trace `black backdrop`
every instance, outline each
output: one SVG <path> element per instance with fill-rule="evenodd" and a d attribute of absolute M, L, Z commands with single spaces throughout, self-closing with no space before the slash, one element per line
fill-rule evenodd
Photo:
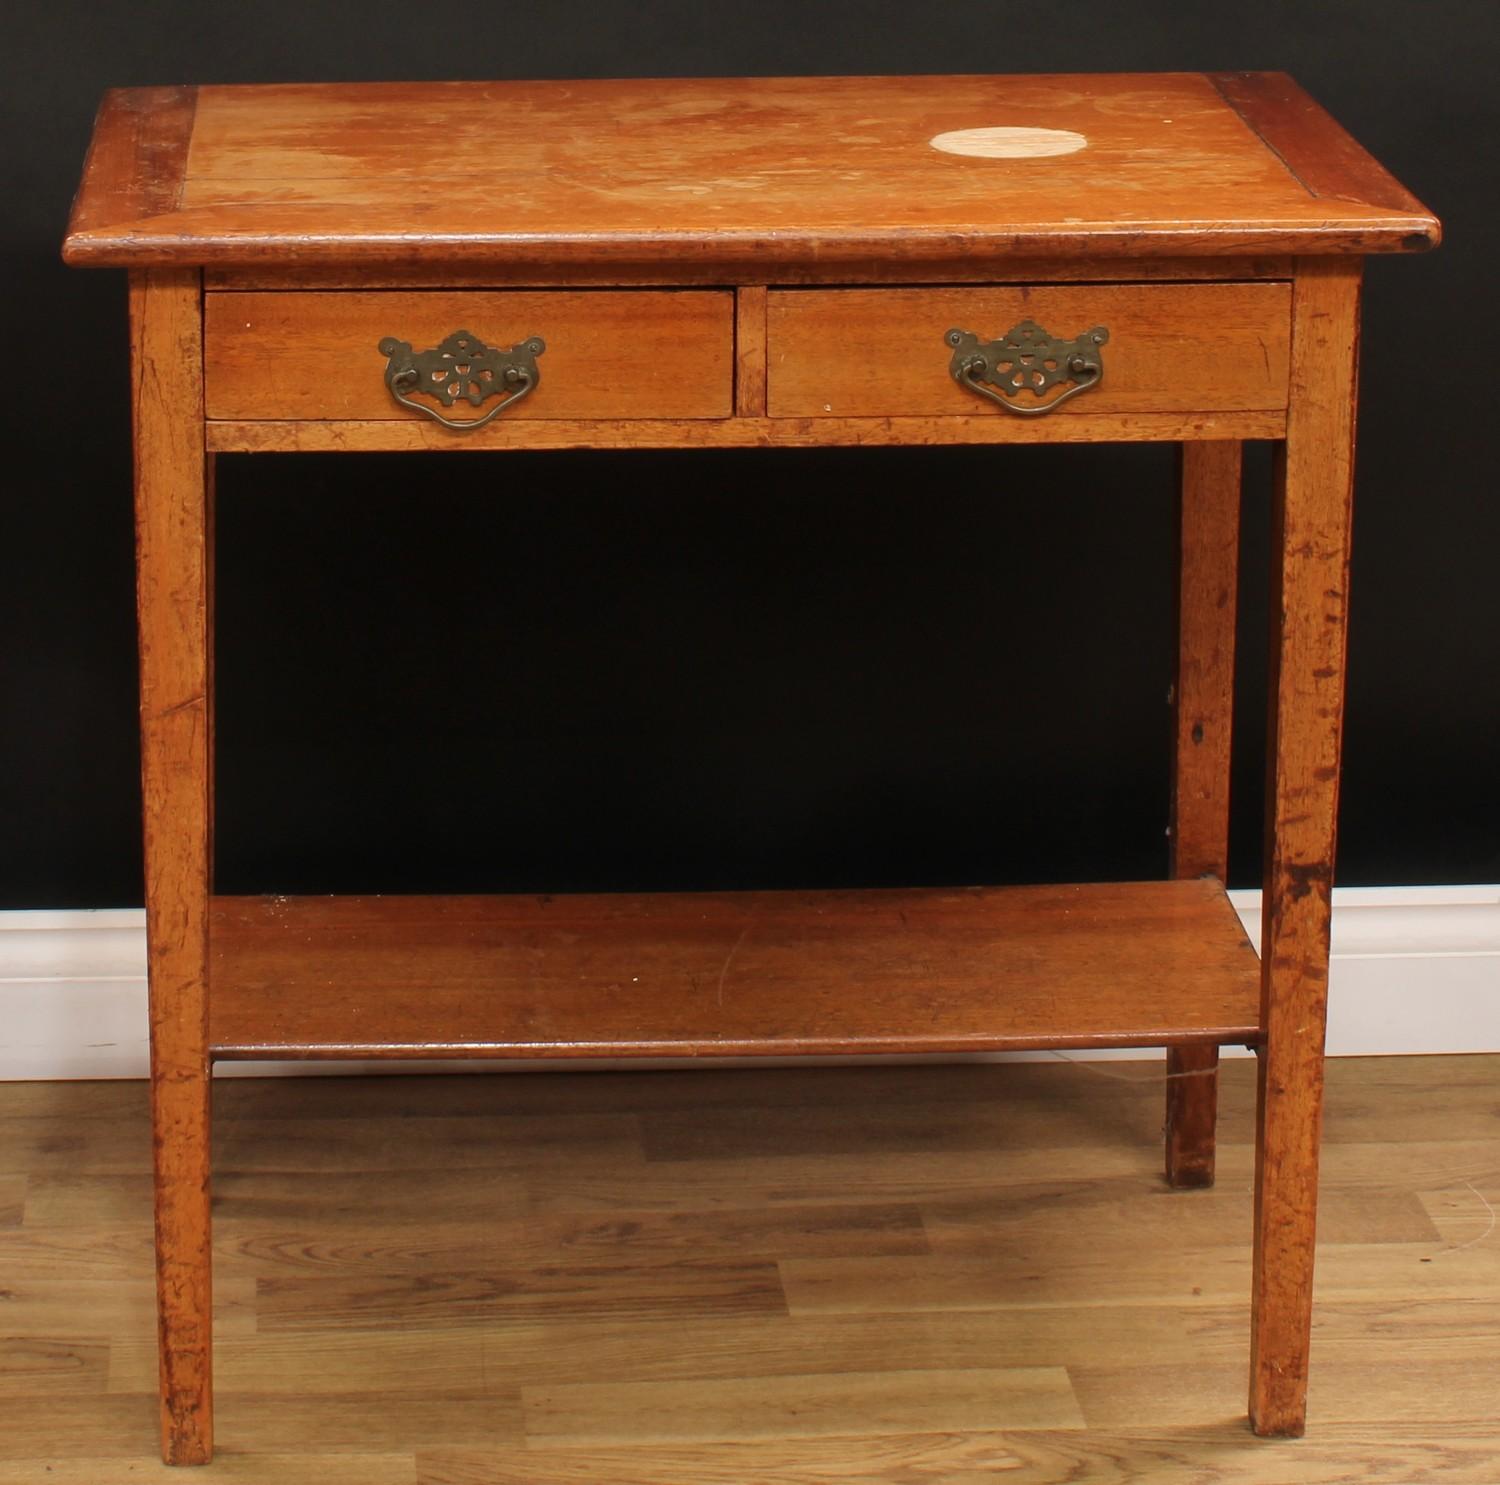
<path fill-rule="evenodd" d="M 985 881 L 1159 875 L 1167 810 L 1172 450 L 1141 448 L 222 459 L 220 472 L 219 872 L 227 890 L 529 888 Z M 0 522 L 0 906 L 108 905 L 140 901 L 124 278 L 62 269 L 56 254 L 98 95 L 110 84 L 533 76 L 1286 68 L 1446 220 L 1448 244 L 1431 257 L 1370 262 L 1340 880 L 1348 884 L 1500 879 L 1500 504 L 1491 470 L 1499 11 L 1492 0 L 1062 3 L 604 3 L 505 7 L 161 0 L 114 6 L 66 1 L 12 7 L 5 22 L 4 340 L 8 362 Z M 1268 458 L 1250 458 L 1245 545 L 1233 877 L 1258 877 Z"/>

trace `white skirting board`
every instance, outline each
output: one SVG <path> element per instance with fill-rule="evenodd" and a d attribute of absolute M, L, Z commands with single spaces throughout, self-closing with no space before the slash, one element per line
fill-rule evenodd
<path fill-rule="evenodd" d="M 1353 888 L 1335 890 L 1328 1049 L 1331 1055 L 1500 1052 L 1500 885 L 1492 886 Z M 147 1028 L 143 913 L 139 910 L 0 912 L 0 1080 L 138 1078 L 147 1073 Z M 221 1064 L 220 1072 L 242 1073 L 466 1070 L 495 1063 L 319 1063 Z M 1259 892 L 1237 891 L 1230 894 L 1253 939 L 1259 936 Z M 1070 1060 L 1161 1054 L 1135 1051 L 1069 1053 Z M 559 1067 L 535 1062 L 505 1066 Z M 593 1060 L 591 1067 L 624 1065 Z"/>

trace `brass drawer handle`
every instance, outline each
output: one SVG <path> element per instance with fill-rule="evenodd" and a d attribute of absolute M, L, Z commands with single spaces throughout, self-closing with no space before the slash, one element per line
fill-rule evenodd
<path fill-rule="evenodd" d="M 469 432 L 484 426 L 532 391 L 540 381 L 536 358 L 546 349 L 543 340 L 535 335 L 508 349 L 491 349 L 469 331 L 459 330 L 447 336 L 435 350 L 414 352 L 411 344 L 389 335 L 379 342 L 378 350 L 389 358 L 383 379 L 394 400 L 456 432 Z M 454 419 L 415 399 L 411 393 L 426 394 L 448 408 L 461 399 L 477 408 L 490 397 L 504 394 L 504 400 L 478 419 Z"/>
<path fill-rule="evenodd" d="M 1057 339 L 1033 321 L 1024 320 L 999 339 L 984 343 L 972 332 L 952 328 L 944 338 L 953 349 L 949 370 L 960 385 L 1021 416 L 1038 416 L 1049 413 L 1074 396 L 1098 386 L 1104 371 L 1100 349 L 1109 339 L 1108 328 L 1097 326 L 1070 340 Z M 1051 388 L 1066 381 L 1073 384 L 1051 400 L 1041 401 Z"/>

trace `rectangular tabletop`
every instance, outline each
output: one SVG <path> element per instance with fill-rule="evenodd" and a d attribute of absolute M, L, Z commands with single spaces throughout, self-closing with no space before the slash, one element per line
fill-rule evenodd
<path fill-rule="evenodd" d="M 910 262 L 1420 250 L 1437 242 L 1437 221 L 1285 74 L 1147 74 L 227 86 L 114 90 L 105 97 L 64 252 L 70 263 L 123 265 L 382 264 L 428 261 L 600 265 L 646 261 L 776 267 L 892 259 Z"/>

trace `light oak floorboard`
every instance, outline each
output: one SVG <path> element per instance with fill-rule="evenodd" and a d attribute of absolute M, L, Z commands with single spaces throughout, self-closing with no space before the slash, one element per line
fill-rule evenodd
<path fill-rule="evenodd" d="M 821 1373 L 837 1375 L 869 1370 L 871 1356 L 893 1360 L 906 1370 L 982 1369 L 995 1366 L 1107 1365 L 1136 1350 L 1161 1360 L 1239 1359 L 1244 1352 L 1244 1313 L 1241 1305 L 1105 1309 L 1061 1306 L 1038 1310 L 843 1314 L 785 1318 L 686 1320 L 668 1325 L 625 1325 L 605 1315 L 589 1323 L 561 1320 L 528 1328 L 281 1332 L 226 1338 L 215 1356 L 222 1386 L 257 1391 L 381 1390 L 399 1378 L 420 1379 L 423 1387 L 459 1388 L 464 1376 L 483 1377 L 483 1385 L 498 1393 L 532 1384 L 571 1385 L 618 1379 L 675 1383 Z M 134 1392 L 151 1384 L 155 1353 L 148 1341 L 115 1343 L 111 1355 L 111 1388 Z"/>
<path fill-rule="evenodd" d="M 655 1265 L 572 1265 L 525 1271 L 487 1269 L 479 1273 L 262 1279 L 256 1299 L 260 1331 L 444 1329 L 468 1325 L 501 1326 L 606 1314 L 617 1323 L 677 1322 L 689 1318 L 726 1319 L 748 1314 L 784 1314 L 786 1308 L 775 1264 L 767 1262 L 707 1262 L 688 1260 Z"/>
<path fill-rule="evenodd" d="M 143 1455 L 140 1459 L 86 1458 L 68 1460 L 52 1466 L 43 1478 L 35 1475 L 35 1465 L 0 1462 L 0 1485 L 141 1485 L 144 1481 L 168 1485 L 182 1479 L 182 1472 Z M 366 1454 L 321 1460 L 316 1473 L 316 1485 L 415 1485 L 414 1462 L 409 1452 L 390 1455 Z M 220 1445 L 214 1456 L 212 1481 L 244 1485 L 286 1485 L 304 1480 L 305 1456 L 299 1453 L 250 1456 Z"/>
<path fill-rule="evenodd" d="M 19 1278 L 7 1268 L 0 1268 L 0 1324 L 14 1334 L 64 1339 L 75 1336 L 118 1335 L 153 1331 L 155 1323 L 155 1287 L 148 1270 L 144 1277 L 127 1279 Z M 214 1310 L 216 1328 L 223 1334 L 254 1334 L 257 1318 L 255 1281 L 242 1278 L 215 1279 Z"/>
<path fill-rule="evenodd" d="M 1500 1373 L 1500 1345 L 1491 1342 L 1486 1356 L 1391 1355 L 1372 1362 L 1367 1356 L 1319 1353 L 1310 1389 L 1309 1436 L 1315 1436 L 1318 1418 L 1380 1425 L 1432 1406 L 1434 1396 L 1441 1397 L 1444 1421 L 1491 1429 L 1495 1464 L 1500 1467 L 1500 1432 L 1495 1429 L 1495 1379 Z M 1123 1365 L 1106 1368 L 1070 1368 L 1069 1375 L 1081 1403 L 1087 1428 L 1127 1428 L 1148 1410 L 1156 1422 L 1186 1427 L 1201 1424 L 1206 1417 L 1230 1417 L 1243 1405 L 1243 1367 L 1237 1363 L 1214 1363 L 1202 1366 Z"/>
<path fill-rule="evenodd" d="M 219 1440 L 215 1479 L 355 1485 L 942 1485 L 1161 1482 L 1171 1485 L 1395 1485 L 1500 1481 L 1494 1378 L 1500 1375 L 1499 1058 L 1410 1058 L 1330 1063 L 1308 1437 L 1292 1443 L 1254 1440 L 1245 1425 L 1253 1063 L 1225 1062 L 1218 1185 L 1209 1191 L 1168 1192 L 1160 1177 L 1161 1062 L 815 1068 L 226 1081 L 216 1091 L 215 1231 Z M 157 1464 L 147 1112 L 140 1084 L 0 1085 L 0 1485 L 92 1485 L 176 1478 Z"/>
<path fill-rule="evenodd" d="M 359 1221 L 371 1233 L 417 1221 L 426 1222 L 428 1232 L 441 1232 L 447 1224 L 431 1221 L 435 1211 L 455 1223 L 521 1214 L 531 1205 L 528 1193 L 513 1170 L 446 1168 L 439 1170 L 414 1168 L 391 1172 L 241 1171 L 219 1167 L 214 1174 L 214 1217 L 229 1224 L 306 1223 L 313 1232 L 342 1221 Z M 64 1227 L 119 1227 L 144 1218 L 150 1232 L 150 1175 L 76 1177 L 61 1171 L 34 1178 L 29 1186 L 22 1229 L 53 1232 Z"/>
<path fill-rule="evenodd" d="M 1496 1453 L 1494 1439 L 1484 1428 L 1325 1425 L 1317 1437 L 1268 1445 L 1247 1439 L 1244 1427 L 1230 1421 L 1177 1430 L 946 1432 L 744 1443 L 643 1446 L 477 1451 L 459 1448 L 424 1451 L 418 1454 L 418 1485 L 715 1485 L 867 1485 L 871 1482 L 908 1485 L 1135 1485 L 1326 1485 L 1384 1482 L 1442 1481 L 1449 1485 L 1494 1485 Z"/>
<path fill-rule="evenodd" d="M 1082 1223 L 1095 1232 L 1113 1232 L 1128 1224 L 1134 1241 L 1178 1245 L 1190 1248 L 1238 1244 L 1252 1206 L 1250 1191 L 1225 1184 L 1202 1192 L 1192 1203 L 1180 1202 L 1173 1191 L 1162 1188 L 1153 1202 L 1142 1201 L 1138 1190 L 1089 1201 L 1055 1202 L 1039 1211 L 1034 1205 L 1004 1192 L 967 1199 L 939 1200 L 921 1204 L 932 1248 L 945 1254 L 990 1253 L 997 1239 L 1022 1235 L 1030 1241 L 1074 1241 Z M 1440 1234 L 1421 1196 L 1414 1193 L 1359 1189 L 1323 1191 L 1319 1207 L 1319 1236 L 1330 1243 L 1433 1242 Z"/>
<path fill-rule="evenodd" d="M 698 1212 L 547 1213 L 510 1217 L 500 1208 L 491 1222 L 476 1218 L 437 1225 L 418 1211 L 379 1220 L 362 1211 L 326 1212 L 315 1188 L 308 1191 L 303 1213 L 258 1213 L 243 1207 L 230 1215 L 229 1231 L 215 1234 L 215 1277 L 330 1276 L 473 1273 L 503 1265 L 524 1271 L 556 1264 L 661 1264 L 674 1258 L 772 1262 L 779 1257 L 927 1253 L 931 1246 L 917 1205 L 783 1205 L 758 1211 L 738 1209 Z M 76 1229 L 41 1226 L 0 1232 L 0 1272 L 7 1281 L 151 1281 L 150 1229 L 128 1222 Z"/>
<path fill-rule="evenodd" d="M 7 1334 L 0 1338 L 0 1398 L 6 1414 L 25 1410 L 17 1400 L 60 1395 L 94 1395 L 104 1390 L 110 1351 L 109 1338 L 98 1335 L 64 1339 L 41 1335 L 27 1335 L 18 1327 L 7 1327 Z"/>
<path fill-rule="evenodd" d="M 640 1161 L 641 1143 L 634 1119 L 625 1114 L 533 1115 L 511 1113 L 458 1119 L 407 1114 L 393 1118 L 374 1115 L 359 1120 L 310 1122 L 294 1118 L 228 1118 L 216 1126 L 216 1157 L 223 1168 L 243 1172 L 400 1172 L 431 1167 L 521 1171 L 550 1165 L 559 1149 L 566 1150 L 570 1165 L 590 1161 L 612 1171 Z"/>
<path fill-rule="evenodd" d="M 27 1181 L 24 1175 L 0 1176 L 0 1230 L 19 1226 L 22 1217 L 27 1187 Z"/>
<path fill-rule="evenodd" d="M 866 1152 L 831 1155 L 791 1150 L 780 1156 L 651 1163 L 642 1171 L 569 1171 L 556 1168 L 529 1174 L 527 1183 L 534 1211 L 673 1209 L 677 1206 L 752 1209 L 784 1203 L 844 1203 L 856 1194 L 861 1201 L 926 1202 L 942 1196 L 959 1196 L 994 1187 L 1061 1190 L 1074 1184 L 1122 1178 L 1140 1191 L 1151 1190 L 1161 1153 L 1145 1146 L 1105 1145 L 1059 1149 L 1035 1148 L 998 1153 L 992 1150 L 912 1150 L 883 1152 L 875 1142 Z"/>
<path fill-rule="evenodd" d="M 486 1449 L 519 1445 L 524 1441 L 519 1393 L 479 1390 L 475 1388 L 435 1391 L 383 1390 L 378 1408 L 372 1408 L 368 1391 L 307 1393 L 282 1388 L 262 1391 L 237 1390 L 219 1400 L 218 1426 L 230 1431 L 230 1442 L 236 1452 L 276 1454 L 290 1440 L 316 1439 L 320 1469 L 323 1457 L 366 1453 L 411 1455 L 414 1449 L 451 1446 Z"/>
<path fill-rule="evenodd" d="M 621 1382 L 523 1388 L 522 1398 L 527 1438 L 582 1440 L 603 1443 L 678 1440 L 709 1442 L 767 1437 L 776 1439 L 910 1431 L 920 1426 L 955 1429 L 1001 1426 L 1013 1428 L 1081 1426 L 1081 1418 L 1068 1377 L 1061 1367 L 962 1370 L 890 1371 L 666 1383 Z"/>
<path fill-rule="evenodd" d="M 1160 1137 L 1161 1111 L 1142 1097 L 1126 1101 L 1117 1095 L 1083 1099 L 1064 1111 L 1043 1100 L 1001 1097 L 983 1101 L 900 1101 L 863 1108 L 859 1121 L 849 1120 L 847 1106 L 804 1108 L 748 1105 L 696 1114 L 689 1110 L 652 1113 L 642 1123 L 647 1159 L 667 1162 L 781 1157 L 790 1147 L 805 1155 L 836 1157 L 878 1149 L 884 1154 L 903 1152 L 1026 1151 L 1044 1144 L 1050 1150 L 1096 1147 L 1109 1129 L 1121 1144 L 1155 1146 Z"/>

